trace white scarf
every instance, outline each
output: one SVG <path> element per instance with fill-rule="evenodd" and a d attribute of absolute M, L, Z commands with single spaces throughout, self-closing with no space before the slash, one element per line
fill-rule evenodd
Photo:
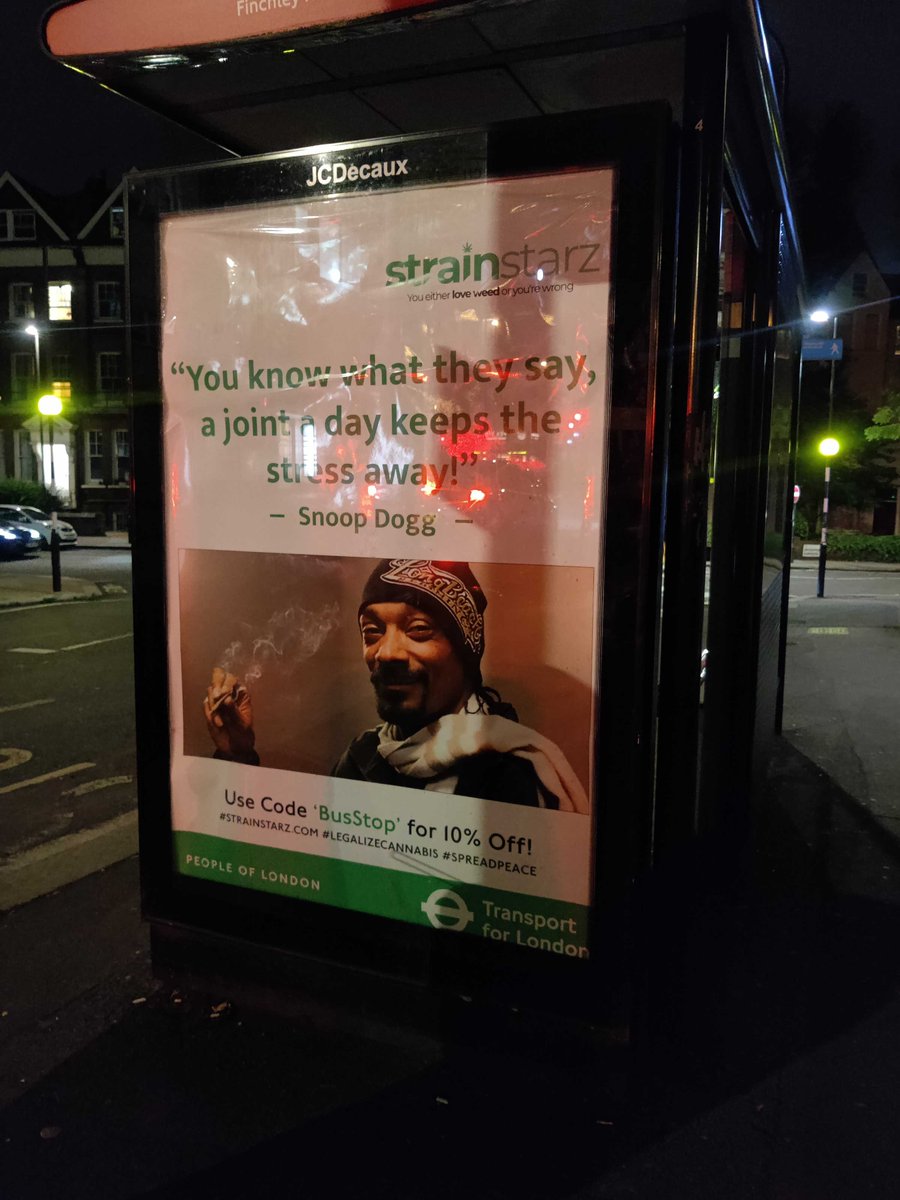
<path fill-rule="evenodd" d="M 458 775 L 449 773 L 461 759 L 491 751 L 523 758 L 530 762 L 543 786 L 557 798 L 560 811 L 587 813 L 589 809 L 587 797 L 581 783 L 560 749 L 553 742 L 526 726 L 496 715 L 462 712 L 446 715 L 403 741 L 396 740 L 394 727 L 384 723 L 378 729 L 378 752 L 390 766 L 402 774 L 419 779 L 431 779 L 425 790 L 453 793 Z"/>

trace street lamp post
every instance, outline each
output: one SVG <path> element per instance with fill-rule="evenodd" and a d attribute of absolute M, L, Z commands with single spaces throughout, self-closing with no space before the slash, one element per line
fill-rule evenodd
<path fill-rule="evenodd" d="M 838 316 L 824 309 L 817 309 L 810 314 L 809 319 L 815 324 L 824 324 L 832 320 L 832 342 L 836 344 L 838 333 Z M 827 432 L 831 432 L 833 415 L 836 359 L 833 352 L 830 357 L 830 369 L 828 399 L 828 415 Z"/>
<path fill-rule="evenodd" d="M 24 328 L 24 332 L 32 337 L 34 342 L 35 364 L 35 380 L 39 393 L 41 388 L 40 334 L 39 329 L 33 324 L 29 324 Z M 40 483 L 46 486 L 46 474 L 44 456 L 44 428 L 43 413 L 39 406 L 41 412 L 40 427 L 40 451 L 39 455 Z M 52 470 L 52 458 L 51 460 L 51 472 Z"/>
<path fill-rule="evenodd" d="M 62 403 L 58 396 L 51 394 L 44 394 L 38 401 L 38 408 L 41 415 L 49 418 L 50 438 L 49 443 L 51 475 L 51 488 L 55 489 L 54 444 L 53 432 L 55 419 L 62 411 Z M 55 508 L 51 514 L 51 538 L 50 543 L 52 580 L 53 592 L 61 591 L 60 550 L 60 545 L 57 527 L 57 514 Z"/>
<path fill-rule="evenodd" d="M 836 439 L 832 437 L 825 437 L 819 445 L 819 452 L 826 458 L 824 493 L 823 501 L 821 535 L 818 566 L 817 598 L 824 598 L 824 590 L 826 567 L 830 477 L 831 470 L 830 463 L 831 458 L 838 453 L 840 446 Z"/>
<path fill-rule="evenodd" d="M 24 332 L 32 337 L 34 341 L 35 351 L 35 361 L 36 381 L 39 388 L 41 381 L 40 358 L 40 332 L 34 324 L 30 324 L 24 328 Z"/>
<path fill-rule="evenodd" d="M 43 394 L 38 401 L 38 407 L 40 414 L 49 418 L 50 439 L 49 437 L 50 461 L 51 487 L 55 489 L 54 441 L 53 439 L 55 418 L 62 412 L 62 402 L 55 394 Z"/>
<path fill-rule="evenodd" d="M 833 345 L 837 343 L 838 327 L 838 316 L 823 309 L 818 309 L 809 315 L 814 324 L 825 324 L 830 319 L 832 323 L 832 337 L 833 347 L 831 355 L 828 396 L 827 437 L 819 444 L 819 451 L 826 459 L 820 547 L 818 573 L 817 598 L 823 597 L 827 555 L 827 542 L 830 477 L 830 459 L 840 450 L 839 443 L 831 435 L 833 417 L 836 361 Z"/>

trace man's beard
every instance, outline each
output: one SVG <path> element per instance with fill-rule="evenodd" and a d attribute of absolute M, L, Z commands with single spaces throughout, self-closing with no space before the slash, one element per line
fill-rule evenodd
<path fill-rule="evenodd" d="M 416 731 L 428 723 L 429 717 L 427 702 L 429 678 L 427 672 L 410 670 L 404 664 L 376 664 L 370 676 L 370 681 L 375 691 L 377 712 L 380 718 L 408 734 Z M 421 691 L 421 701 L 413 708 L 408 707 L 409 696 L 389 690 L 395 686 L 418 686 Z"/>

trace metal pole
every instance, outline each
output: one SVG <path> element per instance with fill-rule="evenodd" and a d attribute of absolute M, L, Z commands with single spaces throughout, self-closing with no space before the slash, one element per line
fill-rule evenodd
<path fill-rule="evenodd" d="M 39 459 L 39 467 L 40 481 L 41 485 L 46 485 L 44 453 L 45 446 L 44 437 L 44 419 L 42 414 L 40 417 L 40 436 Z"/>
<path fill-rule="evenodd" d="M 832 354 L 830 366 L 829 397 L 827 431 L 830 435 L 832 427 L 834 396 L 835 374 L 835 359 Z M 833 319 L 833 342 L 836 342 L 838 330 L 838 319 L 836 314 Z"/>
<path fill-rule="evenodd" d="M 36 386 L 37 394 L 41 394 L 40 332 L 36 327 L 33 336 L 35 351 L 35 366 Z M 39 455 L 40 483 L 46 486 L 46 475 L 44 453 L 45 446 L 44 439 L 44 421 L 42 413 L 40 419 L 40 444 Z"/>
<path fill-rule="evenodd" d="M 822 514 L 822 522 L 818 569 L 817 598 L 824 598 L 824 591 L 827 557 L 827 546 L 828 524 L 830 477 L 830 463 L 826 464 L 825 471 L 825 479 Z M 832 355 L 830 367 L 827 432 L 831 434 L 833 415 L 835 374 L 835 360 Z M 838 319 L 836 314 L 833 319 L 833 341 L 837 340 Z"/>
<path fill-rule="evenodd" d="M 50 544 L 51 560 L 52 588 L 53 592 L 61 591 L 60 543 L 57 521 L 57 513 L 55 509 L 51 514 L 51 540 Z"/>
<path fill-rule="evenodd" d="M 827 541 L 830 474 L 830 463 L 825 468 L 825 482 L 822 515 L 822 524 L 818 568 L 817 598 L 822 598 L 824 593 L 827 553 Z"/>

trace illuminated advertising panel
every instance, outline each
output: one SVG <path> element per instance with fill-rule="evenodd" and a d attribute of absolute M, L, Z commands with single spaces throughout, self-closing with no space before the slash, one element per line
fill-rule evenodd
<path fill-rule="evenodd" d="M 424 186 L 407 183 L 408 159 L 369 154 L 307 157 L 297 198 L 166 216 L 159 227 L 171 793 L 175 871 L 193 877 L 577 958 L 587 956 L 587 917 L 592 891 L 594 782 L 609 386 L 610 280 L 614 170 L 595 169 Z"/>
<path fill-rule="evenodd" d="M 186 5 L 180 0 L 154 0 L 153 4 L 137 5 L 126 0 L 70 0 L 51 11 L 46 18 L 45 39 L 50 53 L 60 57 L 139 52 L 221 44 L 298 33 L 309 29 L 440 6 L 429 0 L 207 0 L 197 5 Z"/>

